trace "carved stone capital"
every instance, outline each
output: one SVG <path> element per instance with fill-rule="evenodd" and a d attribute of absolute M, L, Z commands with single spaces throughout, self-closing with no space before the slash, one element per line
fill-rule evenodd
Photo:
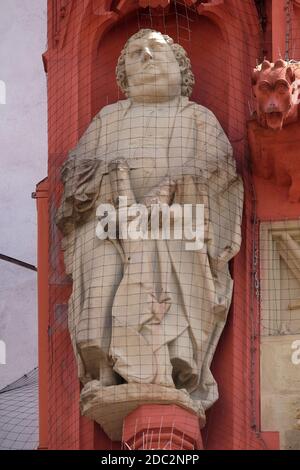
<path fill-rule="evenodd" d="M 201 402 L 192 400 L 186 390 L 152 384 L 132 383 L 106 387 L 101 386 L 99 381 L 93 380 L 85 385 L 81 393 L 80 402 L 81 413 L 100 424 L 102 428 L 112 441 L 120 441 L 122 438 L 123 422 L 127 415 L 140 406 L 147 404 L 170 404 L 177 405 L 191 412 L 199 417 L 201 427 L 205 426 L 205 413 L 202 407 Z"/>
<path fill-rule="evenodd" d="M 248 135 L 250 147 L 253 170 L 256 175 L 271 181 L 276 185 L 288 188 L 288 198 L 290 202 L 296 203 L 300 203 L 300 141 L 299 137 L 300 133 L 300 121 L 292 123 L 287 126 L 283 127 L 281 131 L 276 131 L 260 126 L 255 120 L 248 122 Z"/>
<path fill-rule="evenodd" d="M 204 449 L 200 432 L 199 420 L 196 414 L 176 405 L 165 405 L 151 404 L 140 406 L 126 417 L 124 421 L 122 441 L 128 449 L 135 450 L 157 449 L 182 450 L 196 450 Z"/>

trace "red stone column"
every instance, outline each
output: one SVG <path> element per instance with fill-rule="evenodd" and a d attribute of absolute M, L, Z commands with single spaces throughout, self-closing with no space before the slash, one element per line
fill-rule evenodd
<path fill-rule="evenodd" d="M 123 435 L 123 441 L 125 449 L 138 450 L 153 450 L 157 449 L 172 450 L 199 450 L 203 449 L 202 438 L 201 438 L 199 418 L 195 414 L 176 405 L 168 405 L 150 404 L 148 405 L 142 405 L 128 415 L 124 420 Z"/>
<path fill-rule="evenodd" d="M 38 284 L 38 309 L 39 313 L 38 320 L 38 360 L 39 370 L 38 369 L 39 378 L 39 450 L 43 450 L 48 448 L 48 389 L 49 385 L 48 380 L 49 369 L 48 364 L 48 314 L 49 297 L 48 274 L 48 255 L 49 237 L 48 227 L 49 223 L 48 204 L 48 192 L 49 188 L 47 178 L 39 183 L 36 188 L 36 192 L 33 196 L 36 200 L 38 229 L 37 238 L 37 254 L 38 274 L 37 278 Z"/>

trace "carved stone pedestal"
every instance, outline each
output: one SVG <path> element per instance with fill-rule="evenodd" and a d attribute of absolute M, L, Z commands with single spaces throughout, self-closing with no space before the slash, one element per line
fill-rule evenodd
<path fill-rule="evenodd" d="M 80 402 L 80 406 L 82 414 L 97 422 L 112 441 L 121 441 L 125 431 L 124 423 L 125 418 L 136 409 L 140 409 L 145 405 L 153 407 L 160 405 L 169 405 L 165 409 L 171 409 L 173 405 L 182 412 L 177 416 L 181 419 L 175 421 L 184 425 L 181 431 L 182 437 L 186 433 L 188 428 L 194 429 L 192 423 L 197 421 L 198 428 L 199 418 L 201 427 L 205 426 L 205 414 L 201 402 L 192 400 L 187 392 L 183 389 L 177 389 L 170 387 L 166 387 L 154 384 L 141 384 L 135 383 L 104 387 L 100 385 L 99 381 L 94 380 L 85 385 L 81 393 Z M 148 415 L 148 419 L 156 419 L 157 414 L 152 413 L 155 408 L 151 408 L 152 412 Z M 126 432 L 129 440 L 134 433 L 130 431 Z M 198 437 L 193 430 L 192 435 L 196 435 L 195 439 L 189 442 L 197 442 Z M 166 424 L 171 422 L 167 420 L 163 426 L 169 428 Z M 183 418 L 188 415 L 189 419 Z"/>
<path fill-rule="evenodd" d="M 271 181 L 278 186 L 286 187 L 288 190 L 288 198 L 290 202 L 296 203 L 300 201 L 300 122 L 298 121 L 290 124 L 277 132 L 271 129 L 261 127 L 255 120 L 248 122 L 248 135 L 251 152 L 253 170 L 255 175 Z"/>
<path fill-rule="evenodd" d="M 148 405 L 142 405 L 128 415 L 124 420 L 123 435 L 122 441 L 124 442 L 126 449 L 137 450 L 152 450 L 156 449 L 175 450 L 198 450 L 203 449 L 202 439 L 200 433 L 199 418 L 194 414 L 176 405 L 157 405 L 152 404 Z"/>

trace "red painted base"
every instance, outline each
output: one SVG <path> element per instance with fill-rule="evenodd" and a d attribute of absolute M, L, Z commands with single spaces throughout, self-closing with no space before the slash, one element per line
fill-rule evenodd
<path fill-rule="evenodd" d="M 124 421 L 123 436 L 123 441 L 125 449 L 138 450 L 152 449 L 179 450 L 198 450 L 203 449 L 202 439 L 200 433 L 199 418 L 194 414 L 176 405 L 159 405 L 152 404 L 148 405 L 142 405 L 127 416 Z"/>

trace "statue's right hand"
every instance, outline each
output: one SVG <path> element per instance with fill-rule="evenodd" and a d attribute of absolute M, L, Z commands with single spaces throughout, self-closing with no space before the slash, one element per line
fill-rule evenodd
<path fill-rule="evenodd" d="M 119 202 L 121 197 L 126 199 L 125 205 L 129 206 L 136 202 L 134 194 L 131 187 L 130 174 L 130 166 L 125 158 L 120 157 L 110 161 L 108 165 L 108 169 L 110 181 L 112 192 L 112 198 L 115 206 L 119 207 L 120 203 Z"/>
<path fill-rule="evenodd" d="M 128 170 L 128 172 L 130 168 L 126 159 L 122 157 L 118 157 L 118 158 L 111 160 L 108 164 L 108 171 L 109 173 L 117 171 Z"/>

